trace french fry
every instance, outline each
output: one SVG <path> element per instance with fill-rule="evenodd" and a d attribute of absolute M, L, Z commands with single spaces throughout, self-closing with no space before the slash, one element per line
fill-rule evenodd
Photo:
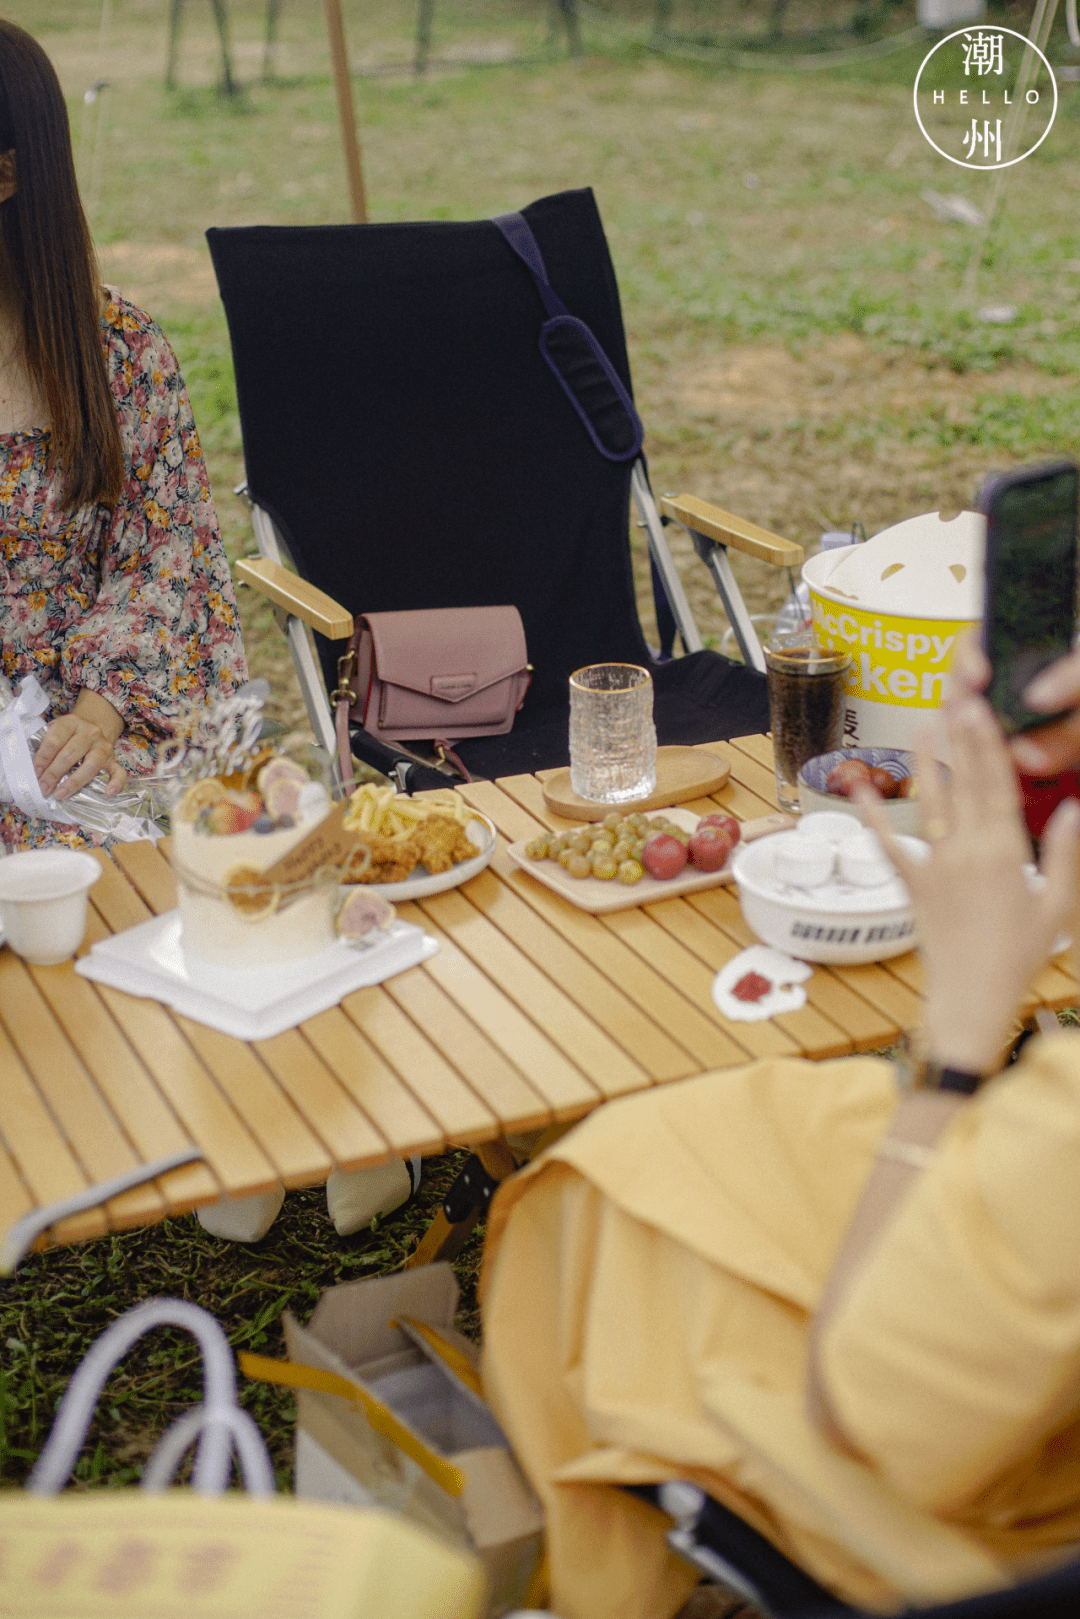
<path fill-rule="evenodd" d="M 371 833 L 399 843 L 407 840 L 419 824 L 432 816 L 450 817 L 464 827 L 471 817 L 471 812 L 460 795 L 450 789 L 417 800 L 397 794 L 392 786 L 379 787 L 367 782 L 354 792 L 344 824 L 348 830 L 360 833 Z"/>

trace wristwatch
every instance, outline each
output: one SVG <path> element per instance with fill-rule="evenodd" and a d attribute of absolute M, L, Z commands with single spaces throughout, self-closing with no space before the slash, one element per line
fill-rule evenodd
<path fill-rule="evenodd" d="M 958 1069 L 926 1056 L 915 1039 L 906 1034 L 900 1040 L 895 1059 L 898 1081 L 902 1089 L 949 1091 L 963 1095 L 973 1095 L 981 1086 L 987 1076 L 981 1073 Z"/>

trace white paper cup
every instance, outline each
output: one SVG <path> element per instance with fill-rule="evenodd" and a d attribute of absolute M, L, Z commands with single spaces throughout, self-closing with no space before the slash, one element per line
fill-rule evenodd
<path fill-rule="evenodd" d="M 86 929 L 88 889 L 101 877 L 101 868 L 91 855 L 60 848 L 18 852 L 0 863 L 0 918 L 12 950 L 35 965 L 54 965 L 70 959 L 81 945 Z"/>

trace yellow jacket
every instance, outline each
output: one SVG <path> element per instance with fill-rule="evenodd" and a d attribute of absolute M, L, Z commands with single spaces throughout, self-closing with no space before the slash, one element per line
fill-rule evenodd
<path fill-rule="evenodd" d="M 661 1514 L 605 1484 L 685 1477 L 700 1483 L 840 1596 L 885 1610 L 1005 1583 L 1034 1559 L 1080 1535 L 1080 1034 L 1033 1041 L 1024 1060 L 966 1105 L 842 1301 L 821 1347 L 830 1400 L 865 1460 L 838 1453 L 805 1416 L 807 1335 L 820 1293 L 897 1101 L 891 1065 L 868 1057 L 819 1064 L 777 1059 L 656 1089 L 605 1107 L 499 1191 L 489 1225 L 484 1281 L 484 1388 L 548 1510 L 553 1610 L 564 1619 L 669 1619 L 695 1580 L 665 1549 Z"/>

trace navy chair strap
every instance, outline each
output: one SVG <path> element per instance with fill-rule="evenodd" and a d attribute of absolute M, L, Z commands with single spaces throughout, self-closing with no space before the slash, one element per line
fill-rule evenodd
<path fill-rule="evenodd" d="M 492 216 L 491 221 L 504 237 L 508 244 L 528 268 L 535 282 L 549 317 L 569 314 L 568 310 L 551 287 L 542 254 L 534 234 L 521 212 L 510 212 L 499 216 Z"/>
<path fill-rule="evenodd" d="M 515 212 L 493 217 L 491 221 L 529 271 L 548 315 L 539 333 L 540 352 L 579 417 L 596 450 L 611 462 L 630 462 L 639 455 L 645 432 L 630 396 L 598 339 L 585 322 L 570 314 L 550 284 L 541 250 L 523 214 Z"/>

